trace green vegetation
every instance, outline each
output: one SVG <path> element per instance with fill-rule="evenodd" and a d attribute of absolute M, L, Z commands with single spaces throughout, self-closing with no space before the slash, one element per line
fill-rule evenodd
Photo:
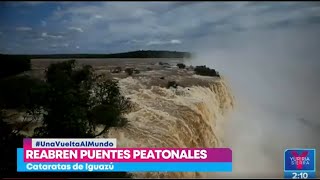
<path fill-rule="evenodd" d="M 179 69 L 183 69 L 187 66 L 186 65 L 182 63 L 178 63 L 177 65 Z"/>
<path fill-rule="evenodd" d="M 196 66 L 194 70 L 196 74 L 204 76 L 211 76 L 220 77 L 219 73 L 215 70 L 213 69 L 211 69 L 205 66 Z"/>
<path fill-rule="evenodd" d="M 63 63 L 53 64 L 47 69 L 46 76 L 48 86 L 47 99 L 43 105 L 44 110 L 48 113 L 44 116 L 43 127 L 39 129 L 35 132 L 37 136 L 53 137 L 58 138 L 70 137 L 77 138 L 93 137 L 100 135 L 111 127 L 117 127 L 125 125 L 125 121 L 121 116 L 124 111 L 130 108 L 130 104 L 125 98 L 121 96 L 119 88 L 116 81 L 110 80 L 103 76 L 94 76 L 92 66 L 84 66 L 81 68 L 75 69 L 75 61 L 68 61 Z M 96 135 L 95 133 L 96 125 L 104 125 L 104 130 Z M 95 94 L 93 94 L 91 90 L 93 90 Z"/>
<path fill-rule="evenodd" d="M 6 77 L 13 75 L 15 75 L 31 69 L 31 66 L 30 59 L 29 59 L 24 56 L 5 55 L 0 55 L 0 79 Z"/>
<path fill-rule="evenodd" d="M 140 51 L 136 51 L 120 53 L 110 54 L 59 54 L 39 55 L 15 55 L 18 57 L 25 57 L 30 59 L 45 58 L 73 58 L 189 58 L 191 57 L 191 53 L 187 52 L 167 51 L 160 51 L 146 50 L 142 50 Z"/>
<path fill-rule="evenodd" d="M 29 76 L 24 75 L 22 76 L 15 76 L 4 78 L 0 80 L 0 103 L 2 107 L 7 109 L 32 108 L 32 106 L 39 106 L 44 100 L 45 102 L 45 91 L 47 87 L 47 84 L 43 81 L 29 77 Z"/>
<path fill-rule="evenodd" d="M 17 173 L 16 172 L 16 148 L 24 146 L 23 145 L 23 136 L 18 134 L 12 130 L 14 130 L 14 129 L 11 125 L 6 122 L 5 121 L 7 117 L 7 116 L 0 108 L 0 134 L 1 138 L 0 143 L 0 153 L 1 158 L 0 169 L 0 173 L 1 177 L 22 177 Z"/>
<path fill-rule="evenodd" d="M 91 138 L 99 136 L 106 132 L 112 127 L 123 127 L 128 122 L 122 115 L 131 109 L 131 104 L 126 98 L 121 95 L 117 82 L 107 77 L 95 75 L 92 67 L 87 65 L 81 67 L 77 67 L 74 60 L 72 60 L 50 65 L 46 72 L 46 80 L 43 81 L 25 76 L 18 76 L 6 77 L 0 80 L 0 112 L 1 154 L 2 163 L 0 169 L 0 174 L 10 177 L 100 177 L 108 178 L 109 177 L 127 178 L 132 176 L 127 173 L 67 173 L 60 174 L 46 173 L 35 173 L 25 174 L 16 172 L 16 147 L 22 147 L 22 142 L 23 136 L 18 134 L 21 129 L 7 123 L 10 119 L 6 112 L 8 108 L 20 109 L 33 117 L 27 124 L 33 121 L 38 121 L 40 127 L 36 128 L 32 137 L 51 138 Z M 97 126 L 104 127 L 100 132 L 95 131 Z M 15 101 L 10 101 L 12 97 Z"/>

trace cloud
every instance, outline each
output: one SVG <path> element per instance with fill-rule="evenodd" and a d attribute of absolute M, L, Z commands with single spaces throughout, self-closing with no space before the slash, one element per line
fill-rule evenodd
<path fill-rule="evenodd" d="M 20 3 L 24 5 L 28 5 L 33 6 L 41 5 L 49 2 L 34 1 L 31 1 L 27 2 L 20 2 L 16 4 L 20 4 Z"/>
<path fill-rule="evenodd" d="M 19 31 L 30 31 L 33 29 L 30 27 L 17 27 L 16 30 Z"/>
<path fill-rule="evenodd" d="M 84 32 L 82 28 L 76 27 L 70 27 L 67 29 L 76 31 L 80 32 Z"/>
<path fill-rule="evenodd" d="M 76 49 L 79 49 L 80 47 L 81 46 L 76 46 Z"/>
<path fill-rule="evenodd" d="M 61 47 L 65 47 L 63 48 L 69 47 L 69 44 L 68 43 L 65 43 L 61 44 L 52 44 L 51 47 L 56 48 Z"/>
<path fill-rule="evenodd" d="M 149 46 L 154 45 L 159 45 L 174 44 L 181 44 L 181 41 L 179 40 L 174 40 L 176 39 L 168 41 L 155 40 L 147 42 L 146 46 L 147 45 Z"/>
<path fill-rule="evenodd" d="M 37 1 L 31 1 L 27 2 L 23 2 L 26 4 L 35 5 L 40 5 L 50 3 L 52 2 L 47 2 L 43 1 L 45 2 Z"/>
<path fill-rule="evenodd" d="M 104 17 L 100 15 L 99 15 L 95 15 L 94 17 L 98 19 L 100 19 Z"/>
<path fill-rule="evenodd" d="M 47 5 L 52 5 L 59 4 L 64 5 L 73 4 L 73 2 L 57 2 L 59 1 L 54 2 L 38 1 L 30 1 L 16 2 L 12 1 L 14 2 L 6 2 L 7 4 L 15 7 L 24 6 L 32 6 L 36 7 L 34 6 Z"/>
<path fill-rule="evenodd" d="M 37 38 L 34 40 L 39 41 L 41 41 L 45 39 L 43 38 Z"/>
<path fill-rule="evenodd" d="M 148 45 L 155 45 L 178 44 L 178 42 L 167 43 L 165 39 L 177 38 L 192 41 L 191 39 L 196 39 L 210 35 L 213 36 L 218 36 L 219 34 L 236 33 L 256 29 L 273 29 L 275 25 L 280 28 L 280 24 L 288 24 L 288 26 L 296 26 L 299 22 L 304 21 L 303 17 L 314 16 L 316 11 L 310 5 L 305 7 L 300 4 L 301 10 L 297 11 L 297 7 L 293 7 L 293 4 L 281 4 L 280 10 L 269 12 L 272 7 L 277 7 L 275 3 L 265 3 L 253 4 L 245 2 L 227 2 L 215 3 L 211 2 L 189 3 L 154 2 L 150 3 L 132 2 L 126 4 L 105 2 L 100 2 L 94 4 L 74 6 L 67 7 L 60 11 L 55 11 L 52 17 L 55 21 L 59 22 L 67 20 L 64 24 L 74 27 L 80 27 L 85 28 L 87 32 L 91 34 L 91 38 L 86 43 L 98 46 L 98 44 L 106 44 L 115 43 L 123 41 L 127 42 L 133 39 L 144 41 Z M 152 41 L 148 41 L 148 39 L 157 39 Z M 125 44 L 131 46 L 130 42 Z M 101 17 L 105 20 L 101 21 Z"/>
<path fill-rule="evenodd" d="M 130 2 L 118 3 L 114 2 L 72 3 L 68 3 L 48 2 L 43 8 L 46 8 L 46 16 L 37 11 L 32 12 L 35 16 L 39 17 L 36 23 L 40 21 L 42 25 L 41 30 L 34 27 L 33 31 L 35 34 L 28 33 L 14 34 L 10 37 L 16 37 L 16 41 L 24 39 L 26 46 L 36 38 L 46 38 L 42 45 L 48 47 L 57 39 L 62 39 L 76 44 L 89 51 L 94 50 L 95 52 L 118 51 L 125 51 L 137 48 L 157 48 L 161 49 L 165 48 L 169 45 L 180 45 L 173 48 L 180 48 L 184 50 L 191 50 L 205 40 L 209 38 L 218 39 L 223 38 L 227 39 L 236 33 L 241 33 L 259 30 L 264 31 L 276 29 L 296 28 L 303 26 L 314 26 L 320 23 L 320 18 L 318 14 L 320 7 L 314 3 L 270 2 L 259 3 L 249 2 L 197 2 L 193 3 L 175 2 Z M 214 42 L 213 46 L 224 46 L 227 44 Z M 90 35 L 90 38 L 83 38 L 83 34 Z M 0 29 L 0 31 L 7 33 L 5 29 Z M 43 31 L 49 32 L 42 36 Z M 32 24 L 32 22 L 27 22 L 24 24 Z M 82 34 L 73 32 L 82 32 Z"/>
<path fill-rule="evenodd" d="M 41 24 L 44 28 L 47 24 L 47 22 L 45 21 L 41 21 Z"/>
<path fill-rule="evenodd" d="M 44 32 L 40 35 L 45 38 L 59 39 L 63 38 L 63 36 L 59 35 L 49 35 L 48 33 Z"/>
<path fill-rule="evenodd" d="M 179 40 L 171 40 L 170 43 L 173 44 L 181 44 L 181 41 Z"/>

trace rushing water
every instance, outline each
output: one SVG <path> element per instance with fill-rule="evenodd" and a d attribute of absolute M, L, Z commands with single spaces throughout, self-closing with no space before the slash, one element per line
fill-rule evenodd
<path fill-rule="evenodd" d="M 154 86 L 148 89 L 143 82 L 130 78 L 120 80 L 120 85 L 124 93 L 136 106 L 134 110 L 126 116 L 130 125 L 124 129 L 111 131 L 108 137 L 114 137 L 118 139 L 118 146 L 123 147 L 179 147 L 183 148 L 188 147 L 223 147 L 223 122 L 228 111 L 232 109 L 234 104 L 234 100 L 228 88 L 223 80 L 218 80 L 207 87 L 196 86 L 183 88 L 180 87 L 176 90 Z M 171 178 L 175 177 L 180 178 L 185 177 L 189 178 L 204 177 L 204 173 L 193 173 L 139 173 L 135 174 L 136 177 L 155 178 Z"/>

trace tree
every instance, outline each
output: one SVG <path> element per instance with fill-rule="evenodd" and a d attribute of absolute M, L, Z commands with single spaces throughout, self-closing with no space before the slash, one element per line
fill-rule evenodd
<path fill-rule="evenodd" d="M 183 69 L 187 66 L 186 65 L 182 63 L 178 63 L 177 65 L 179 69 Z"/>
<path fill-rule="evenodd" d="M 14 128 L 10 124 L 6 122 L 7 118 L 7 116 L 5 112 L 1 109 L 0 110 L 0 137 L 1 135 L 0 144 L 0 154 L 1 158 L 0 169 L 0 173 L 1 177 L 5 175 L 8 177 L 13 177 L 13 176 L 17 177 L 16 166 L 16 148 L 21 147 L 22 147 L 23 141 L 24 136 L 18 134 L 18 133 L 14 132 Z"/>
<path fill-rule="evenodd" d="M 196 66 L 194 70 L 196 74 L 206 76 L 211 76 L 220 77 L 219 73 L 215 70 L 213 69 L 211 69 L 205 66 Z"/>
<path fill-rule="evenodd" d="M 117 82 L 106 77 L 102 76 L 95 76 L 91 66 L 85 66 L 81 68 L 75 68 L 75 61 L 67 61 L 60 63 L 51 65 L 46 72 L 46 77 L 48 85 L 47 101 L 43 108 L 48 113 L 44 115 L 43 126 L 35 131 L 37 136 L 53 137 L 58 138 L 76 138 L 95 137 L 103 133 L 112 127 L 124 126 L 126 124 L 126 120 L 121 115 L 130 108 L 130 103 L 126 98 L 121 95 Z M 98 125 L 104 125 L 104 130 L 96 135 L 95 131 Z"/>
<path fill-rule="evenodd" d="M 40 106 L 45 99 L 45 94 L 47 86 L 45 85 L 47 85 L 44 81 L 37 79 L 24 75 L 25 76 L 14 76 L 5 78 L 0 80 L 0 102 L 3 107 L 3 108 L 16 109 L 20 108 L 21 109 L 32 108 L 36 106 Z"/>
<path fill-rule="evenodd" d="M 103 76 L 96 76 L 91 66 L 87 66 L 77 67 L 75 61 L 72 60 L 50 65 L 46 72 L 46 81 L 40 81 L 25 77 L 11 79 L 5 84 L 10 86 L 6 92 L 10 94 L 9 90 L 14 88 L 19 84 L 25 86 L 21 91 L 25 91 L 11 107 L 17 108 L 22 107 L 27 112 L 35 116 L 43 115 L 41 122 L 41 126 L 35 129 L 33 137 L 50 138 L 91 138 L 102 134 L 112 127 L 123 127 L 127 122 L 122 114 L 130 110 L 131 104 L 126 98 L 121 95 L 117 81 L 115 81 Z M 4 111 L 0 111 L 0 132 L 2 137 L 1 142 L 1 152 L 4 160 L 1 164 L 0 174 L 10 177 L 53 177 L 51 176 L 60 177 L 107 177 L 130 178 L 132 175 L 124 172 L 111 173 L 65 173 L 61 174 L 43 173 L 36 173 L 22 174 L 16 172 L 16 148 L 22 147 L 22 142 L 23 136 L 19 135 L 19 130 L 12 126 L 6 123 L 7 117 Z M 96 132 L 97 125 L 103 125 L 104 129 L 100 132 Z M 0 108 L 7 107 L 6 101 L 1 101 Z M 11 95 L 18 92 L 14 91 Z"/>
<path fill-rule="evenodd" d="M 127 123 L 126 119 L 121 115 L 129 110 L 130 110 L 131 104 L 126 98 L 121 95 L 120 90 L 116 81 L 101 75 L 96 76 L 91 66 L 85 66 L 81 68 L 76 68 L 75 61 L 68 61 L 51 65 L 46 72 L 46 77 L 49 88 L 48 89 L 47 98 L 48 100 L 44 108 L 47 113 L 44 117 L 43 122 L 43 126 L 34 131 L 36 136 L 44 137 L 65 138 L 82 138 L 95 137 L 102 134 L 112 127 L 122 127 Z M 131 175 L 124 172 L 120 173 L 95 173 L 94 177 L 120 177 L 125 178 L 131 177 Z M 99 125 L 103 125 L 104 129 L 100 132 L 96 133 L 96 127 Z M 76 174 L 72 174 L 72 177 L 80 177 Z"/>
<path fill-rule="evenodd" d="M 122 114 L 128 112 L 132 106 L 130 102 L 125 97 L 121 95 L 120 90 L 118 86 L 118 82 L 114 80 L 108 78 L 102 75 L 96 77 L 95 83 L 93 90 L 95 94 L 91 99 L 91 110 L 89 113 L 89 119 L 92 124 L 91 128 L 94 130 L 96 125 L 104 125 L 104 129 L 99 133 L 93 136 L 98 136 L 105 132 L 111 127 L 122 127 L 127 124 L 127 120 L 121 116 Z"/>
<path fill-rule="evenodd" d="M 5 55 L 0 55 L 0 79 L 6 77 L 14 75 L 27 71 L 31 69 L 31 66 L 30 59 L 24 56 Z"/>
<path fill-rule="evenodd" d="M 42 104 L 46 113 L 43 119 L 43 127 L 37 128 L 34 135 L 39 136 L 58 138 L 82 138 L 89 137 L 87 131 L 89 127 L 86 117 L 86 110 L 88 107 L 87 103 L 89 96 L 89 89 L 88 83 L 90 83 L 91 72 L 89 67 L 84 67 L 80 70 L 75 69 L 75 60 L 50 65 L 46 72 L 46 81 L 48 85 L 46 96 L 47 101 Z"/>

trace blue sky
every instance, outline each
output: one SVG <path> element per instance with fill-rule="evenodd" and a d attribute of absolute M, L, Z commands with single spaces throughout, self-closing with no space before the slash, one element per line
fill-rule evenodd
<path fill-rule="evenodd" d="M 142 49 L 192 51 L 206 39 L 219 40 L 214 46 L 222 46 L 229 44 L 220 40 L 226 39 L 232 35 L 245 32 L 307 27 L 319 28 L 320 20 L 320 5 L 316 2 L 203 2 L 0 2 L 0 53 L 33 53 L 37 54 L 48 53 L 103 53 L 118 52 Z"/>

